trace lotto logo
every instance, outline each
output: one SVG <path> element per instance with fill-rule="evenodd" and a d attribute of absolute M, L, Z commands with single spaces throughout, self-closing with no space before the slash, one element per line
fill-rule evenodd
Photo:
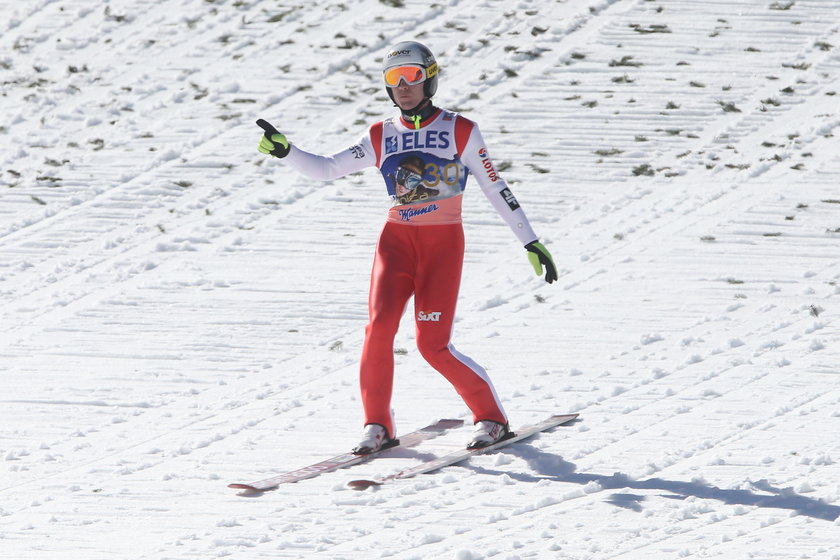
<path fill-rule="evenodd" d="M 426 313 L 426 312 L 421 311 L 418 312 L 417 321 L 424 322 L 437 322 L 440 320 L 441 312 L 430 312 Z"/>

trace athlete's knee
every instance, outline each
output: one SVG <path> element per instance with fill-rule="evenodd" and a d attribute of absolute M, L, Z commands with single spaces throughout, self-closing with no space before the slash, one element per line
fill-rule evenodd
<path fill-rule="evenodd" d="M 417 342 L 417 347 L 422 357 L 433 367 L 439 369 L 444 366 L 447 361 L 453 358 L 448 348 L 448 344 L 443 342 L 418 335 Z"/>
<path fill-rule="evenodd" d="M 424 359 L 427 362 L 436 369 L 439 369 L 444 363 L 447 357 L 444 351 L 440 349 L 433 350 L 425 347 L 419 347 L 420 354 Z"/>
<path fill-rule="evenodd" d="M 367 338 L 375 337 L 393 340 L 398 330 L 400 320 L 399 316 L 394 317 L 392 314 L 384 313 L 375 313 L 370 316 L 369 321 L 365 328 L 365 333 Z"/>

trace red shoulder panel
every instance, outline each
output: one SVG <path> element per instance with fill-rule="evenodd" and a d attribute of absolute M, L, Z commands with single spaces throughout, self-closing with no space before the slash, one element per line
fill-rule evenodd
<path fill-rule="evenodd" d="M 456 117 L 455 128 L 455 139 L 458 156 L 461 157 L 472 132 L 474 125 L 473 121 L 459 115 Z"/>
<path fill-rule="evenodd" d="M 382 145 L 383 127 L 383 123 L 381 121 L 371 125 L 369 133 L 370 135 L 370 139 L 374 149 L 376 157 L 376 167 L 380 167 Z"/>

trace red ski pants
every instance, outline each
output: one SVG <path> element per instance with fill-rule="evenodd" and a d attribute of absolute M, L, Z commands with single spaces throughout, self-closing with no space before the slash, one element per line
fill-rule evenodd
<path fill-rule="evenodd" d="M 417 346 L 424 359 L 450 382 L 472 412 L 474 421 L 489 420 L 506 423 L 506 416 L 493 386 L 485 370 L 471 359 L 455 350 L 450 341 L 460 282 L 464 252 L 464 236 L 461 224 L 426 225 L 419 226 L 386 222 L 379 239 L 374 260 L 369 299 L 370 321 L 366 328 L 360 368 L 360 384 L 366 424 L 375 423 L 385 426 L 391 437 L 397 436 L 390 405 L 393 387 L 394 365 L 393 342 L 409 298 L 414 295 Z"/>

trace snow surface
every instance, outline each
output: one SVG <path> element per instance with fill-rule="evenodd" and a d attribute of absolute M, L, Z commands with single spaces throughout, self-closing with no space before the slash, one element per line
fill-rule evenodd
<path fill-rule="evenodd" d="M 710 0 L 420 1 L 0 0 L 0 509 L 0 551 L 9 559 L 385 558 L 416 559 L 840 558 L 840 331 L 835 304 L 840 294 L 840 4 L 833 0 Z M 377 76 L 382 53 L 392 42 L 416 36 L 434 48 L 443 69 L 438 102 L 479 120 L 492 153 L 561 269 L 560 282 L 548 286 L 534 275 L 513 236 L 472 183 L 464 203 L 468 251 L 454 343 L 487 367 L 515 425 L 577 411 L 582 421 L 441 472 L 361 492 L 344 488 L 348 479 L 388 474 L 465 442 L 469 428 L 373 462 L 247 499 L 226 487 L 306 465 L 349 448 L 362 429 L 356 381 L 372 249 L 389 205 L 375 169 L 321 185 L 256 152 L 258 117 L 269 119 L 303 148 L 327 154 L 351 144 L 371 122 L 393 114 Z M 397 339 L 396 417 L 405 432 L 441 417 L 469 417 L 455 393 L 417 354 L 408 316 Z"/>

